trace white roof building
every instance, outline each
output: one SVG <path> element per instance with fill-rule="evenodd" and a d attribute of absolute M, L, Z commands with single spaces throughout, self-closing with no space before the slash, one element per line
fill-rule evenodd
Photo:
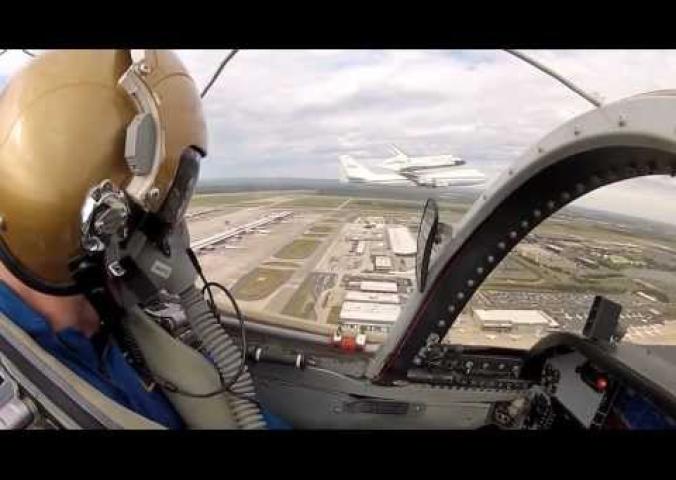
<path fill-rule="evenodd" d="M 398 318 L 400 311 L 400 306 L 392 304 L 357 302 L 347 301 L 342 304 L 340 315 L 340 320 L 344 323 L 370 325 L 388 325 L 394 323 Z"/>
<path fill-rule="evenodd" d="M 398 293 L 398 288 L 397 283 L 393 282 L 364 281 L 360 281 L 360 290 L 364 291 L 377 292 L 381 292 Z"/>
<path fill-rule="evenodd" d="M 556 328 L 560 325 L 556 321 L 544 312 L 540 310 L 506 310 L 496 309 L 492 310 L 474 309 L 472 311 L 474 317 L 480 324 L 481 328 L 505 328 L 510 329 L 528 327 Z"/>
<path fill-rule="evenodd" d="M 393 252 L 398 255 L 415 255 L 417 248 L 416 241 L 409 229 L 402 226 L 388 227 L 387 228 L 390 246 Z"/>
<path fill-rule="evenodd" d="M 400 303 L 400 299 L 399 295 L 392 293 L 368 292 L 350 290 L 346 292 L 345 299 L 347 301 L 368 302 L 381 303 L 398 304 Z"/>
<path fill-rule="evenodd" d="M 378 270 L 390 270 L 393 268 L 393 264 L 391 258 L 387 256 L 375 256 L 375 269 Z"/>

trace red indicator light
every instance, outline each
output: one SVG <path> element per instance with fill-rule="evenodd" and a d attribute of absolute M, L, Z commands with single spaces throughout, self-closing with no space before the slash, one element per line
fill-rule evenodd
<path fill-rule="evenodd" d="M 341 341 L 341 348 L 346 351 L 355 351 L 356 349 L 356 339 L 353 337 L 343 337 Z"/>
<path fill-rule="evenodd" d="M 596 381 L 596 389 L 599 391 L 603 391 L 607 388 L 608 384 L 607 379 L 603 377 L 599 377 Z"/>

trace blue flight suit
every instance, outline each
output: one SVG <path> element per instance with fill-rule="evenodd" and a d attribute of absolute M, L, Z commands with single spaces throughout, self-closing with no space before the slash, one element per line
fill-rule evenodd
<path fill-rule="evenodd" d="M 158 389 L 148 392 L 145 388 L 138 374 L 123 356 L 118 346 L 112 341 L 102 354 L 97 351 L 91 339 L 75 329 L 69 328 L 55 333 L 44 317 L 29 306 L 4 283 L 0 281 L 0 312 L 31 336 L 39 345 L 87 382 L 111 399 L 143 416 L 171 429 L 178 429 L 184 426 L 182 419 L 162 392 Z"/>
<path fill-rule="evenodd" d="M 138 374 L 128 362 L 115 342 L 110 341 L 108 347 L 101 353 L 97 351 L 92 340 L 77 330 L 68 328 L 56 333 L 43 316 L 31 308 L 4 283 L 0 280 L 0 312 L 30 335 L 38 344 L 62 363 L 108 397 L 126 407 L 170 429 L 179 429 L 184 427 L 183 421 L 163 393 L 157 388 L 150 392 L 146 390 Z M 264 418 L 269 429 L 286 429 L 291 428 L 284 421 L 263 409 Z"/>

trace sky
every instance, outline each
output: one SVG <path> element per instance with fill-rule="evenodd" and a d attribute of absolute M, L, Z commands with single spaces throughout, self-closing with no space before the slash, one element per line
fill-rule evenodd
<path fill-rule="evenodd" d="M 498 50 L 424 51 L 328 50 L 241 50 L 232 60 L 209 93 L 204 104 L 209 132 L 209 155 L 202 168 L 202 178 L 261 177 L 338 178 L 337 156 L 346 153 L 362 159 L 388 156 L 387 144 L 394 143 L 411 154 L 453 153 L 467 161 L 468 165 L 482 170 L 492 179 L 529 147 L 559 125 L 594 107 L 548 76 L 508 54 Z M 524 51 L 607 102 L 647 91 L 676 87 L 676 51 L 660 50 L 539 50 Z M 626 181 L 594 192 L 576 201 L 580 205 L 615 210 L 620 207 L 627 213 L 676 223 L 676 183 L 665 176 Z M 229 50 L 187 50 L 178 52 L 201 90 Z M 0 85 L 31 58 L 18 51 L 9 51 L 0 58 Z"/>

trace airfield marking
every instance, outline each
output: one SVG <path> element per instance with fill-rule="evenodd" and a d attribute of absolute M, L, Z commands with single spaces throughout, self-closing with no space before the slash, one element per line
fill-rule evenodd
<path fill-rule="evenodd" d="M 340 210 L 352 200 L 352 198 L 349 198 L 346 200 L 340 205 L 333 210 Z"/>

